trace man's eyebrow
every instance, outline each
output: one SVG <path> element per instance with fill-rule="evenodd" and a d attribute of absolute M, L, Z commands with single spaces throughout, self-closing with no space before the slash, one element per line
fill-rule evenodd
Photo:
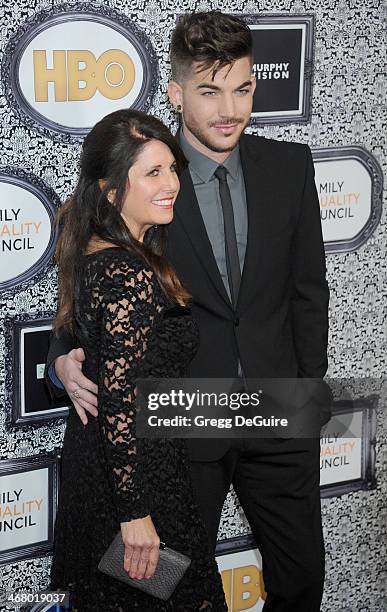
<path fill-rule="evenodd" d="M 200 89 L 208 89 L 216 91 L 220 91 L 220 87 L 210 82 L 209 83 L 205 82 L 204 83 L 200 83 L 197 87 L 198 91 Z M 236 87 L 234 91 L 237 91 L 245 87 L 253 85 L 251 80 L 247 80 L 237 87 Z"/>
<path fill-rule="evenodd" d="M 243 83 L 238 87 L 235 89 L 238 90 L 248 86 L 252 85 L 252 80 L 250 79 L 248 80 Z"/>
<path fill-rule="evenodd" d="M 210 89 L 218 91 L 220 90 L 220 87 L 217 86 L 212 83 L 208 83 L 204 82 L 205 83 L 200 83 L 197 87 L 197 89 Z"/>

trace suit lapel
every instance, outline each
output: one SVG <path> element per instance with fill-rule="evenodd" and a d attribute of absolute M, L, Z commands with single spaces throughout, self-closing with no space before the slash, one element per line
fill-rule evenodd
<path fill-rule="evenodd" d="M 260 261 L 262 254 L 262 240 L 266 225 L 265 212 L 266 206 L 270 206 L 273 193 L 273 181 L 271 168 L 267 166 L 260 145 L 260 138 L 255 136 L 253 141 L 242 135 L 240 142 L 240 152 L 246 191 L 248 222 L 247 244 L 240 288 L 237 305 L 237 309 L 241 312 L 249 304 L 256 293 L 259 275 Z"/>
<path fill-rule="evenodd" d="M 263 239 L 267 225 L 266 207 L 272 205 L 273 193 L 273 185 L 277 179 L 272 166 L 268 164 L 262 149 L 260 137 L 250 137 L 242 136 L 240 142 L 240 153 L 246 191 L 248 222 L 247 244 L 240 288 L 237 305 L 237 309 L 240 313 L 245 309 L 254 297 L 257 290 Z M 195 252 L 208 276 L 221 297 L 231 309 L 232 305 L 222 280 L 206 230 L 189 171 L 187 168 L 180 177 L 181 189 L 175 205 L 176 220 L 181 224 Z"/>
<path fill-rule="evenodd" d="M 190 174 L 187 168 L 180 177 L 181 190 L 175 204 L 175 209 L 176 219 L 182 226 L 194 250 L 202 265 L 222 299 L 231 307 L 231 303 L 226 290 L 219 271 L 201 213 Z"/>

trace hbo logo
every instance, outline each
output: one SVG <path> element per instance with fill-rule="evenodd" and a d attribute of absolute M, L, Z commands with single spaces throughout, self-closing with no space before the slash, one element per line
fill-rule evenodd
<path fill-rule="evenodd" d="M 255 606 L 260 599 L 264 601 L 267 596 L 264 586 L 262 572 L 258 569 L 256 565 L 248 565 L 224 570 L 221 573 L 222 583 L 228 608 L 230 612 L 240 612 L 249 610 Z"/>
<path fill-rule="evenodd" d="M 53 50 L 52 55 L 52 67 L 48 67 L 46 50 L 33 50 L 35 102 L 48 102 L 48 84 L 53 82 L 54 90 L 54 97 L 56 102 L 73 101 L 84 101 L 93 97 L 98 90 L 105 98 L 113 100 L 121 99 L 129 93 L 135 81 L 135 67 L 131 58 L 123 50 L 113 49 L 106 51 L 97 59 L 91 51 L 85 50 Z"/>

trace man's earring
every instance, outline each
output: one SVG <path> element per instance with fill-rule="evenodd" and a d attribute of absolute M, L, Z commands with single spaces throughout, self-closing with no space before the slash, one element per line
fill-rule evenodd
<path fill-rule="evenodd" d="M 176 107 L 176 111 L 179 113 L 183 112 L 182 111 L 182 105 L 180 104 L 179 103 Z"/>

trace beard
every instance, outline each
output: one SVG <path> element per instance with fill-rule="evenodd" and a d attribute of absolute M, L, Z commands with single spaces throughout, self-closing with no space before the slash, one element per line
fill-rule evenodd
<path fill-rule="evenodd" d="M 205 130 L 204 130 L 188 116 L 189 117 L 184 117 L 184 124 L 200 143 L 213 152 L 218 153 L 231 152 L 235 147 L 241 135 L 248 123 L 249 119 L 245 120 L 238 118 L 233 118 L 224 122 L 230 124 L 240 124 L 243 126 L 241 131 L 237 136 L 234 134 L 224 135 L 223 137 L 225 140 L 224 145 L 219 145 L 219 143 L 215 143 L 211 136 L 207 134 Z M 212 123 L 208 126 L 211 127 Z"/>

